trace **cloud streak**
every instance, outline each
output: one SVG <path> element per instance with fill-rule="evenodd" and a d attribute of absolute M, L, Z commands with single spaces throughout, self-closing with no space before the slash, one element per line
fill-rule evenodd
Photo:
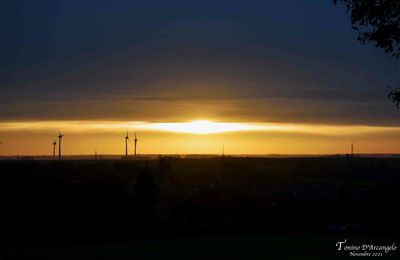
<path fill-rule="evenodd" d="M 395 134 L 400 135 L 400 127 L 379 126 L 357 125 L 327 125 L 305 124 L 272 123 L 254 122 L 217 122 L 202 120 L 187 122 L 140 122 L 118 121 L 26 121 L 4 122 L 0 123 L 0 132 L 6 133 L 31 132 L 56 132 L 56 129 L 61 129 L 65 132 L 83 134 L 81 133 L 108 132 L 112 132 L 117 133 L 126 131 L 171 132 L 187 134 L 216 134 L 228 132 L 248 132 L 271 133 L 297 134 L 328 136 L 358 136 L 376 134 Z"/>

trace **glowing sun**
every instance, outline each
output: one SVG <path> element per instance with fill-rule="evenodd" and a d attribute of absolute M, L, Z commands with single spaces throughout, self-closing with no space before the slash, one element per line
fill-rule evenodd
<path fill-rule="evenodd" d="M 169 123 L 153 123 L 149 124 L 149 128 L 154 130 L 169 131 L 181 133 L 202 134 L 212 134 L 225 132 L 242 131 L 256 130 L 256 126 L 250 124 L 236 123 L 232 123 L 214 122 L 206 120 L 197 120 L 191 122 Z"/>

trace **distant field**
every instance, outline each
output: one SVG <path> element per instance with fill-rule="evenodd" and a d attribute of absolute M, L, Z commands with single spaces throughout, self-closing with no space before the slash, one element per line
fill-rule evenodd
<path fill-rule="evenodd" d="M 343 241 L 343 236 L 335 235 L 297 234 L 289 234 L 250 235 L 232 236 L 204 236 L 146 240 L 121 243 L 105 244 L 98 245 L 94 244 L 79 245 L 28 247 L 23 249 L 20 253 L 26 257 L 41 259 L 45 257 L 48 259 L 268 259 L 342 259 L 349 256 L 349 252 L 337 251 L 335 245 L 339 241 Z M 378 240 L 385 244 L 389 244 L 393 241 L 386 238 L 366 237 L 359 237 L 347 237 L 345 238 L 356 243 L 363 243 L 374 242 Z M 397 253 L 390 253 L 381 258 L 385 259 L 398 259 Z"/>
<path fill-rule="evenodd" d="M 229 154 L 224 156 L 230 158 L 345 158 L 351 156 L 348 154 L 239 154 L 229 155 Z M 223 156 L 221 154 L 146 154 L 142 155 L 138 155 L 137 160 L 150 160 L 164 158 L 194 158 L 201 159 L 220 158 Z M 134 160 L 133 155 L 129 155 L 127 158 L 123 155 L 107 154 L 91 154 L 89 155 L 63 155 L 63 160 L 118 160 L 123 159 Z M 0 160 L 53 160 L 53 156 L 49 155 L 10 155 L 6 156 L 4 155 L 0 155 Z M 400 158 L 400 154 L 368 154 L 357 154 L 353 157 L 362 158 Z"/>
<path fill-rule="evenodd" d="M 334 259 L 338 257 L 334 247 L 338 239 L 357 239 L 375 242 L 398 241 L 399 235 L 400 158 L 362 158 L 348 157 L 277 158 L 219 157 L 158 158 L 134 160 L 1 160 L 0 167 L 3 252 L 6 256 L 25 255 L 40 258 L 47 256 L 51 259 L 74 259 L 107 256 L 129 256 L 159 258 L 164 256 L 184 258 L 188 255 L 203 257 L 219 257 L 239 258 L 253 254 L 255 258 L 264 258 L 268 256 L 298 256 Z"/>

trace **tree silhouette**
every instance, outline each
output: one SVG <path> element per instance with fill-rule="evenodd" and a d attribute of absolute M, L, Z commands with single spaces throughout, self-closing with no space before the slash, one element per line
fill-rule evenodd
<path fill-rule="evenodd" d="M 158 189 L 156 184 L 151 174 L 149 165 L 146 160 L 144 167 L 142 171 L 137 178 L 136 183 L 134 190 L 136 195 L 137 205 L 138 212 L 137 212 L 139 220 L 141 224 L 141 228 L 145 229 L 149 232 L 153 226 L 154 228 L 155 220 L 155 209 L 157 201 L 157 197 Z"/>
<path fill-rule="evenodd" d="M 388 97 L 391 101 L 395 103 L 398 109 L 400 106 L 400 88 L 391 88 L 389 91 Z"/>
<path fill-rule="evenodd" d="M 359 33 L 357 39 L 362 43 L 372 43 L 377 47 L 381 48 L 392 57 L 398 61 L 400 58 L 400 0 L 333 0 L 335 5 L 339 2 L 343 3 L 348 11 L 351 12 L 351 22 L 354 29 Z M 387 97 L 399 108 L 400 104 L 400 88 L 391 88 Z"/>

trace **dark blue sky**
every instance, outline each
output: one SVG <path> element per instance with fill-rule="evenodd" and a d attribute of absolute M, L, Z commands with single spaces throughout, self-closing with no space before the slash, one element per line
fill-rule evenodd
<path fill-rule="evenodd" d="M 52 0 L 24 1 L 3 1 L 0 12 L 0 120 L 73 119 L 116 119 L 160 121 L 189 119 L 193 117 L 210 117 L 224 120 L 302 122 L 324 123 L 398 125 L 399 112 L 385 97 L 385 86 L 400 84 L 400 66 L 381 50 L 371 46 L 362 46 L 356 39 L 356 33 L 351 28 L 349 18 L 342 6 L 335 6 L 328 0 L 236 1 L 168 1 Z"/>

